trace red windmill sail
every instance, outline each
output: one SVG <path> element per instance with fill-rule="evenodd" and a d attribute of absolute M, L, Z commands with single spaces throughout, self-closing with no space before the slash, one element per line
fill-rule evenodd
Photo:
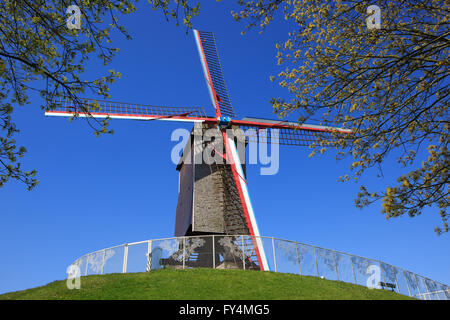
<path fill-rule="evenodd" d="M 86 117 L 120 119 L 141 120 L 172 120 L 177 121 L 200 122 L 214 119 L 206 117 L 205 108 L 197 107 L 179 107 L 159 106 L 109 101 L 94 99 L 88 99 L 84 98 L 76 102 L 69 99 L 54 101 L 56 105 L 54 109 L 45 111 L 45 115 L 50 116 L 73 116 Z"/>
<path fill-rule="evenodd" d="M 228 117 L 235 117 L 235 113 L 231 103 L 225 83 L 221 65 L 216 44 L 214 33 L 194 30 L 194 34 L 204 73 L 205 78 L 213 105 L 214 105 L 217 117 L 225 116 Z"/>
<path fill-rule="evenodd" d="M 225 116 L 234 118 L 235 114 L 231 104 L 225 84 L 214 35 L 212 32 L 205 32 L 194 30 L 194 33 L 206 81 L 212 102 L 215 108 L 217 118 L 220 119 Z M 225 128 L 221 128 L 222 137 L 225 150 L 226 160 L 230 165 L 234 181 L 249 232 L 252 237 L 253 245 L 258 262 L 259 267 L 263 270 L 268 270 L 268 263 L 260 237 L 259 231 L 249 197 L 246 182 L 243 177 L 243 172 L 240 160 L 237 153 L 234 141 L 228 137 Z"/>

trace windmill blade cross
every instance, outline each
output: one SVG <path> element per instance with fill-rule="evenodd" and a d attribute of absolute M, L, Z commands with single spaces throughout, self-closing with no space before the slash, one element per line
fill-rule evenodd
<path fill-rule="evenodd" d="M 245 231 L 251 238 L 251 243 L 246 244 L 256 256 L 257 262 L 252 262 L 249 256 L 245 262 L 245 248 L 243 263 L 248 263 L 258 266 L 262 270 L 270 270 L 269 264 L 259 232 L 249 195 L 245 173 L 242 167 L 240 156 L 236 147 L 234 136 L 227 129 L 239 127 L 243 129 L 253 129 L 251 135 L 247 135 L 249 141 L 304 146 L 309 146 L 323 136 L 327 139 L 340 139 L 351 133 L 352 130 L 290 122 L 252 118 L 245 118 L 241 120 L 235 120 L 235 113 L 230 100 L 226 86 L 216 44 L 214 33 L 194 30 L 195 38 L 209 94 L 215 109 L 215 117 L 208 117 L 203 108 L 193 107 L 180 107 L 158 106 L 79 98 L 70 99 L 62 98 L 59 102 L 53 101 L 51 109 L 45 111 L 45 115 L 50 116 L 83 117 L 142 120 L 160 120 L 194 122 L 194 132 L 196 127 L 211 129 L 219 131 L 221 135 L 220 141 L 223 143 L 224 151 L 216 151 L 227 163 L 217 181 L 222 181 L 222 186 L 227 186 L 219 196 L 217 206 L 221 208 L 224 197 L 232 198 L 233 209 L 227 211 L 226 205 L 221 212 L 212 212 L 209 204 L 201 215 L 202 219 L 211 215 L 211 222 L 221 215 L 224 220 L 229 219 L 225 216 L 231 212 L 238 217 L 239 228 Z M 189 199 L 191 205 L 177 207 L 177 224 L 185 225 L 188 220 L 188 226 L 182 231 L 186 236 L 189 231 L 196 232 L 193 222 L 194 215 L 201 211 L 203 201 L 195 200 L 194 193 L 188 190 L 196 184 L 202 185 L 204 189 L 211 189 L 212 197 L 216 192 L 215 178 L 207 179 L 195 179 L 203 173 L 202 164 L 192 164 L 180 168 L 180 180 L 185 179 L 187 194 L 179 193 L 179 203 L 189 203 L 182 199 Z M 196 231 L 217 233 L 216 227 L 212 223 L 205 231 L 204 226 Z M 212 178 L 214 173 L 209 166 L 209 174 Z M 200 140 L 200 145 L 204 148 L 204 141 Z M 194 200 L 200 205 L 195 207 Z M 193 145 L 199 142 L 194 139 Z M 265 129 L 277 129 L 277 131 Z"/>

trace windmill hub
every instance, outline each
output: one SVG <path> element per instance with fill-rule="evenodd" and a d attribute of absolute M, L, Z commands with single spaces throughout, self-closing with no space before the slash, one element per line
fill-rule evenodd
<path fill-rule="evenodd" d="M 218 119 L 218 123 L 221 128 L 228 128 L 230 127 L 231 119 L 230 117 L 219 117 Z"/>

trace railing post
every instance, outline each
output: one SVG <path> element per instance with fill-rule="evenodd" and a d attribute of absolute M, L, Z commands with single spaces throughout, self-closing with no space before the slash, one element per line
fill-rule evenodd
<path fill-rule="evenodd" d="M 409 279 L 407 276 L 405 271 L 403 269 L 403 273 L 406 283 L 409 295 L 409 296 L 413 296 L 411 294 L 410 286 L 409 288 L 409 283 L 408 279 Z"/>
<path fill-rule="evenodd" d="M 127 271 L 127 267 L 128 251 L 128 244 L 125 244 L 124 248 L 124 252 L 123 265 L 122 273 L 126 273 Z"/>
<path fill-rule="evenodd" d="M 102 263 L 101 274 L 105 273 L 104 272 L 105 257 L 106 255 L 106 249 L 104 249 L 103 252 Z"/>
<path fill-rule="evenodd" d="M 148 272 L 151 271 L 152 263 L 152 244 L 153 240 L 149 240 L 148 242 L 147 259 L 147 270 Z"/>
<path fill-rule="evenodd" d="M 272 237 L 272 245 L 273 249 L 274 263 L 275 272 L 277 272 L 277 267 L 276 254 L 274 242 L 274 237 Z"/>
<path fill-rule="evenodd" d="M 350 254 L 349 256 L 352 269 L 353 276 L 354 280 L 354 283 L 357 284 L 356 276 L 355 273 L 353 263 L 352 257 Z"/>
<path fill-rule="evenodd" d="M 320 277 L 320 276 L 318 268 L 317 258 L 316 247 L 314 247 L 314 252 L 315 260 L 316 268 L 317 276 Z"/>
<path fill-rule="evenodd" d="M 89 253 L 86 257 L 86 265 L 85 272 L 85 276 L 87 276 L 88 272 L 89 259 L 90 255 Z"/>
<path fill-rule="evenodd" d="M 420 289 L 419 283 L 417 277 L 416 273 L 415 275 L 414 273 L 415 280 L 416 278 L 417 289 L 419 293 L 419 297 L 422 297 L 422 295 Z M 423 297 L 423 301 L 424 300 L 426 300 L 425 294 Z"/>
<path fill-rule="evenodd" d="M 213 269 L 215 269 L 215 237 L 216 236 L 212 235 L 212 246 L 213 262 Z"/>
<path fill-rule="evenodd" d="M 185 242 L 186 238 L 184 236 L 183 239 L 183 262 L 182 260 L 183 269 L 185 269 L 185 265 L 186 253 L 186 249 Z"/>
<path fill-rule="evenodd" d="M 299 244 L 297 242 L 296 244 L 297 258 L 299 266 L 299 275 L 302 275 L 301 268 L 301 260 L 299 252 L 299 247 L 298 249 Z"/>
<path fill-rule="evenodd" d="M 245 266 L 245 256 L 244 241 L 244 237 L 242 234 L 241 238 L 242 246 L 243 262 L 243 267 L 244 271 L 246 269 Z"/>
<path fill-rule="evenodd" d="M 397 275 L 397 268 L 393 266 L 390 266 L 396 269 L 394 269 L 395 271 L 394 270 L 395 283 L 396 281 L 397 292 L 400 293 L 400 289 L 398 284 Z"/>
<path fill-rule="evenodd" d="M 334 251 L 332 251 L 335 265 L 337 277 L 337 281 L 339 281 L 338 265 L 337 264 L 336 256 Z"/>
<path fill-rule="evenodd" d="M 433 291 L 431 291 L 428 285 L 427 281 L 428 280 L 424 278 L 424 281 L 423 279 L 425 286 L 425 287 L 427 291 L 427 293 L 430 298 L 430 300 L 434 300 L 432 298 Z"/>

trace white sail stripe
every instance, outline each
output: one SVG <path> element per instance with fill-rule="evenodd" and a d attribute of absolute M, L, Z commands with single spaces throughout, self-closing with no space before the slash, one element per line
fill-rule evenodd
<path fill-rule="evenodd" d="M 77 117 L 84 117 L 103 118 L 120 119 L 141 120 L 145 121 L 156 120 L 168 121 L 189 122 L 203 122 L 206 120 L 198 119 L 190 119 L 182 118 L 184 119 L 176 118 L 171 118 L 168 115 L 167 118 L 159 116 L 149 116 L 141 115 L 143 116 L 136 115 L 130 116 L 108 115 L 104 115 L 92 114 L 89 116 L 80 112 Z M 76 115 L 73 113 L 63 113 L 45 112 L 45 116 L 51 116 L 72 117 Z"/>
<path fill-rule="evenodd" d="M 232 161 L 234 161 L 236 169 L 238 170 L 239 178 L 239 182 L 244 195 L 245 205 L 246 205 L 252 227 L 259 252 L 264 271 L 270 271 L 267 261 L 266 255 L 264 249 L 260 236 L 259 230 L 257 225 L 256 220 L 249 196 L 246 182 L 243 179 L 243 172 L 238 154 L 232 138 L 228 137 L 228 143 L 230 146 Z"/>

